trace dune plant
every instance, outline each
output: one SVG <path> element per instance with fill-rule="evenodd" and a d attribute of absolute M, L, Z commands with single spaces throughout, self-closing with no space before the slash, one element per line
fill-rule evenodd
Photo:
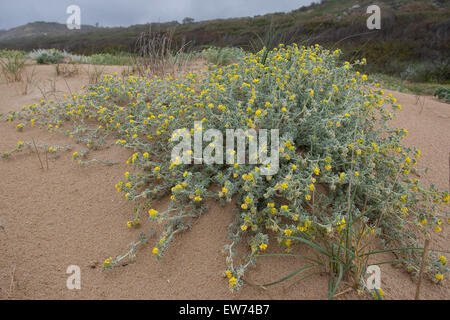
<path fill-rule="evenodd" d="M 173 30 L 165 31 L 157 31 L 149 28 L 149 30 L 140 34 L 135 43 L 135 54 L 132 56 L 133 60 L 133 66 L 134 72 L 142 76 L 148 74 L 152 75 L 163 76 L 168 73 L 175 74 L 182 71 L 185 67 L 188 61 L 190 61 L 191 55 L 185 53 L 185 51 L 187 44 L 177 45 L 174 39 L 174 34 Z"/>
<path fill-rule="evenodd" d="M 448 87 L 439 87 L 435 89 L 434 96 L 448 103 L 450 103 L 450 88 Z"/>
<path fill-rule="evenodd" d="M 234 222 L 229 226 L 229 243 L 224 246 L 226 267 L 224 271 L 230 290 L 235 291 L 242 287 L 247 270 L 264 256 L 267 249 L 282 250 L 278 255 L 294 255 L 307 261 L 308 265 L 290 275 L 267 285 L 274 284 L 314 268 L 327 272 L 330 276 L 329 295 L 332 299 L 343 279 L 350 279 L 359 289 L 370 258 L 379 253 L 395 252 L 395 260 L 374 263 L 400 262 L 413 274 L 417 273 L 420 263 L 420 239 L 442 231 L 443 221 L 447 220 L 439 208 L 439 204 L 449 204 L 449 193 L 421 185 L 417 163 L 420 150 L 403 146 L 402 140 L 409 132 L 404 128 L 390 128 L 389 123 L 401 106 L 391 94 L 386 93 L 353 67 L 367 64 L 365 59 L 340 63 L 341 50 L 329 51 L 318 46 L 306 47 L 280 45 L 270 50 L 264 48 L 256 54 L 247 53 L 237 62 L 223 67 L 210 65 L 208 70 L 163 76 L 131 76 L 106 75 L 98 84 L 90 86 L 85 94 L 75 94 L 63 102 L 37 104 L 7 115 L 9 121 L 19 120 L 26 126 L 33 123 L 62 132 L 87 146 L 86 153 L 74 155 L 74 160 L 88 159 L 90 150 L 108 146 L 107 137 L 115 137 L 115 144 L 130 150 L 129 169 L 115 187 L 128 200 L 136 204 L 135 212 L 126 225 L 130 228 L 139 228 L 144 217 L 165 226 L 152 249 L 154 256 L 161 260 L 178 233 L 191 229 L 193 221 L 208 212 L 207 199 L 233 207 Z M 243 129 L 247 140 L 255 139 L 251 129 L 279 129 L 280 149 L 280 170 L 272 176 L 262 176 L 260 166 L 248 164 L 184 164 L 178 159 L 171 159 L 171 150 L 178 142 L 177 130 L 183 128 L 192 133 L 214 128 L 226 135 L 226 129 Z M 124 255 L 107 258 L 103 264 L 105 271 L 120 264 L 122 260 L 135 257 L 138 247 L 148 243 L 151 235 L 141 232 L 138 239 Z M 425 272 L 438 283 L 448 270 L 442 258 L 431 251 Z M 165 210 L 157 211 L 154 203 L 163 196 L 170 197 L 170 203 Z M 313 248 L 313 255 L 293 254 L 293 246 Z M 243 240 L 248 246 L 247 252 L 237 252 L 236 247 Z M 218 141 L 204 141 L 204 148 L 213 145 Z M 185 155 L 192 155 L 192 150 L 186 150 Z"/>
<path fill-rule="evenodd" d="M 12 56 L 10 56 L 4 59 L 0 59 L 0 65 L 2 73 L 7 82 L 17 82 L 22 80 L 23 72 L 26 66 L 26 60 L 21 53 L 17 53 Z"/>
<path fill-rule="evenodd" d="M 29 58 L 35 60 L 39 64 L 57 64 L 65 62 L 68 63 L 90 63 L 90 58 L 88 57 L 76 55 L 63 51 L 55 49 L 38 49 L 31 51 L 28 55 Z"/>
<path fill-rule="evenodd" d="M 19 55 L 25 57 L 26 55 L 27 54 L 23 51 L 19 50 L 14 50 L 2 49 L 4 50 L 0 50 L 0 58 L 11 58 L 17 55 Z"/>

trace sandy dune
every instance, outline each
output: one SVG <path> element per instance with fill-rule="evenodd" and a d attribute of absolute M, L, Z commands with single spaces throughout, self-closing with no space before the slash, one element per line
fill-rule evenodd
<path fill-rule="evenodd" d="M 125 224 L 132 216 L 134 207 L 113 188 L 127 169 L 125 163 L 129 155 L 123 148 L 114 147 L 96 153 L 96 158 L 116 160 L 121 164 L 110 167 L 96 164 L 81 168 L 73 162 L 69 151 L 56 160 L 49 160 L 49 170 L 42 170 L 35 154 L 19 154 L 6 161 L 0 159 L 0 224 L 4 226 L 0 231 L 0 299 L 230 299 L 327 299 L 327 276 L 318 274 L 300 283 L 293 281 L 263 290 L 249 283 L 238 294 L 231 294 L 221 274 L 225 268 L 225 257 L 220 251 L 228 241 L 227 228 L 233 217 L 230 208 L 223 208 L 211 203 L 211 210 L 196 223 L 191 231 L 180 235 L 170 248 L 162 261 L 157 262 L 152 255 L 150 245 L 139 250 L 136 261 L 108 272 L 102 272 L 101 264 L 105 258 L 124 253 L 131 241 L 136 240 L 139 231 L 126 228 Z M 409 132 L 405 144 L 419 147 L 422 151 L 419 166 L 429 166 L 430 170 L 424 179 L 442 189 L 449 189 L 450 115 L 450 105 L 437 101 L 430 97 L 421 97 L 419 102 L 414 95 L 393 92 L 403 107 L 393 125 L 400 128 L 407 128 Z M 24 96 L 20 91 L 20 85 L 0 83 L 0 112 L 4 113 L 11 109 L 18 110 L 22 106 L 42 100 L 41 91 L 55 79 L 55 66 L 37 66 L 36 73 L 37 84 Z M 26 128 L 23 132 L 18 132 L 12 124 L 4 122 L 0 124 L 0 152 L 13 149 L 19 140 L 74 146 L 74 151 L 82 149 L 70 139 L 57 133 L 48 133 L 44 130 Z M 263 258 L 255 269 L 250 269 L 247 278 L 252 283 L 260 284 L 277 280 L 297 268 L 302 263 L 294 259 Z M 413 299 L 415 285 L 406 272 L 387 265 L 382 265 L 382 287 L 388 299 Z M 77 92 L 88 80 L 87 72 L 82 70 L 80 75 L 65 79 L 56 77 L 56 97 L 70 91 Z M 449 279 L 445 279 L 440 286 L 424 280 L 422 295 L 423 299 L 450 299 Z M 81 290 L 67 290 L 66 285 L 66 268 L 70 265 L 81 266 Z M 450 229 L 446 221 L 443 233 L 434 235 L 432 247 L 448 250 L 450 242 Z M 339 296 L 340 300 L 366 298 L 351 292 Z M 121 67 L 106 67 L 105 72 L 121 72 Z M 152 225 L 144 220 L 142 229 L 147 232 Z M 168 203 L 161 201 L 156 209 L 163 209 Z M 348 287 L 344 282 L 339 291 Z"/>

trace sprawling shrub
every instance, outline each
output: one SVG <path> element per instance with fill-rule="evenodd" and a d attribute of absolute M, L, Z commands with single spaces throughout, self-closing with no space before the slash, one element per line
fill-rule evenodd
<path fill-rule="evenodd" d="M 450 103 L 450 88 L 446 87 L 439 87 L 435 90 L 434 95 L 434 96 L 448 103 Z"/>
<path fill-rule="evenodd" d="M 29 53 L 28 56 L 39 64 L 58 64 L 64 62 L 83 63 L 87 63 L 91 61 L 88 57 L 76 55 L 71 54 L 65 51 L 61 51 L 56 49 L 38 49 Z"/>
<path fill-rule="evenodd" d="M 437 209 L 439 203 L 448 203 L 450 195 L 421 185 L 416 164 L 421 150 L 404 147 L 401 142 L 408 132 L 403 128 L 389 128 L 389 121 L 401 107 L 395 98 L 385 93 L 365 75 L 354 71 L 354 65 L 364 65 L 366 60 L 338 63 L 339 50 L 332 52 L 318 47 L 280 46 L 270 51 L 264 49 L 256 54 L 248 53 L 237 62 L 224 67 L 214 66 L 203 72 L 188 72 L 177 78 L 105 76 L 103 82 L 89 88 L 87 95 L 74 95 L 70 101 L 32 106 L 21 113 L 9 113 L 9 120 L 21 119 L 61 131 L 86 144 L 87 148 L 73 155 L 80 164 L 88 163 L 89 151 L 105 145 L 105 136 L 112 135 L 118 137 L 116 143 L 134 152 L 127 162 L 130 168 L 116 187 L 128 200 L 136 203 L 135 216 L 126 223 L 129 228 L 139 227 L 143 215 L 166 226 L 152 250 L 157 259 L 162 258 L 176 234 L 190 228 L 194 219 L 207 212 L 207 199 L 213 199 L 224 205 L 234 205 L 234 221 L 229 227 L 230 242 L 223 247 L 226 254 L 226 274 L 230 289 L 234 291 L 242 287 L 245 271 L 270 247 L 278 247 L 287 252 L 278 255 L 292 255 L 306 260 L 310 264 L 293 274 L 319 267 L 330 274 L 330 298 L 334 295 L 341 280 L 347 276 L 358 288 L 372 256 L 381 252 L 396 252 L 397 258 L 413 274 L 418 273 L 421 254 L 419 238 L 441 231 L 443 217 Z M 183 164 L 179 158 L 172 159 L 171 150 L 178 142 L 177 130 L 184 128 L 193 133 L 214 128 L 225 134 L 227 129 L 244 129 L 248 140 L 256 139 L 253 129 L 279 129 L 280 170 L 271 176 L 261 175 L 262 166 L 247 164 Z M 433 252 L 429 257 L 426 272 L 436 281 L 440 281 L 447 270 L 443 259 Z M 148 235 L 141 233 L 138 240 L 125 255 L 106 259 L 103 266 L 108 269 L 118 265 L 122 259 L 135 256 L 137 246 L 147 243 Z M 160 212 L 154 209 L 154 202 L 166 194 L 172 200 L 167 209 Z M 313 248 L 316 255 L 308 256 L 290 253 L 294 245 Z M 244 240 L 248 245 L 248 252 L 236 252 L 236 244 Z M 203 147 L 213 148 L 225 142 L 204 140 Z M 194 150 L 185 150 L 184 155 L 190 156 Z"/>

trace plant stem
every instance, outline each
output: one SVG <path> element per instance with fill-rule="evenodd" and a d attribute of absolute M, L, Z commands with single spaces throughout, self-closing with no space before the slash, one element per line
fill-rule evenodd
<path fill-rule="evenodd" d="M 425 264 L 426 256 L 430 242 L 429 238 L 428 240 L 427 238 L 425 241 L 424 251 L 423 252 L 421 264 L 418 281 L 416 290 L 415 299 L 415 300 L 419 300 L 420 290 L 421 282 L 423 274 L 423 269 L 425 268 Z"/>

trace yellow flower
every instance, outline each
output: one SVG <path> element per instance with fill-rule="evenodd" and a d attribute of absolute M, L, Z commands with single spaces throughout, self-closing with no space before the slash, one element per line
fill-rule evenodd
<path fill-rule="evenodd" d="M 314 170 L 314 172 L 317 176 L 318 175 L 320 174 L 320 170 L 317 166 Z"/>
<path fill-rule="evenodd" d="M 344 219 L 342 219 L 337 225 L 337 230 L 340 232 L 344 227 L 345 229 L 346 224 L 346 220 Z"/>
<path fill-rule="evenodd" d="M 229 279 L 229 286 L 232 287 L 236 286 L 237 284 L 237 279 L 234 277 L 233 277 Z"/>
<path fill-rule="evenodd" d="M 152 251 L 153 254 L 156 255 L 157 255 L 159 250 L 158 249 L 157 247 L 154 247 Z"/>
<path fill-rule="evenodd" d="M 360 177 L 358 176 L 360 175 L 358 171 L 354 172 L 354 174 L 356 177 Z"/>
<path fill-rule="evenodd" d="M 145 152 L 143 155 L 144 158 L 147 159 L 149 158 L 149 153 Z"/>
<path fill-rule="evenodd" d="M 156 173 L 160 171 L 160 167 L 155 167 L 154 170 L 155 174 Z"/>
<path fill-rule="evenodd" d="M 194 199 L 194 201 L 199 202 L 203 200 L 202 197 L 198 196 L 197 195 Z"/>
<path fill-rule="evenodd" d="M 446 265 L 447 261 L 445 256 L 441 255 L 439 258 L 439 262 L 440 262 L 444 265 Z"/>
<path fill-rule="evenodd" d="M 444 194 L 443 198 L 443 202 L 447 204 L 448 204 L 448 203 L 450 199 L 450 195 L 448 192 Z"/>
<path fill-rule="evenodd" d="M 310 184 L 309 186 L 309 190 L 312 191 L 316 190 L 315 189 L 315 188 L 314 184 Z"/>
<path fill-rule="evenodd" d="M 155 218 L 158 213 L 159 212 L 153 209 L 150 209 L 148 212 L 151 217 L 154 218 Z"/>
<path fill-rule="evenodd" d="M 437 280 L 443 280 L 444 276 L 441 274 L 436 274 L 435 277 Z"/>
<path fill-rule="evenodd" d="M 307 194 L 306 196 L 305 194 L 305 199 L 308 201 L 312 200 L 311 199 L 311 195 Z"/>
<path fill-rule="evenodd" d="M 111 263 L 112 261 L 112 257 L 110 257 L 106 259 L 105 260 L 103 263 L 103 268 L 104 268 L 108 267 Z"/>
<path fill-rule="evenodd" d="M 19 147 L 23 146 L 23 142 L 22 141 L 18 141 L 17 144 L 18 148 Z"/>
<path fill-rule="evenodd" d="M 379 296 L 382 298 L 384 297 L 384 291 L 380 288 L 378 289 L 374 289 L 374 293 L 373 295 L 374 299 L 378 300 L 380 299 Z M 377 293 L 378 291 L 378 295 Z"/>
<path fill-rule="evenodd" d="M 131 228 L 132 226 L 132 222 L 130 221 L 129 220 L 126 224 L 128 228 Z"/>
<path fill-rule="evenodd" d="M 281 186 L 282 189 L 287 189 L 288 187 L 288 183 L 284 182 L 286 183 L 282 183 Z"/>
<path fill-rule="evenodd" d="M 262 251 L 266 250 L 268 246 L 267 244 L 263 243 L 259 246 Z"/>
<path fill-rule="evenodd" d="M 225 273 L 229 280 L 230 279 L 231 279 L 233 275 L 231 271 L 229 270 L 228 269 Z"/>
<path fill-rule="evenodd" d="M 226 194 L 228 193 L 228 189 L 225 187 L 223 187 L 222 190 L 223 193 Z"/>

